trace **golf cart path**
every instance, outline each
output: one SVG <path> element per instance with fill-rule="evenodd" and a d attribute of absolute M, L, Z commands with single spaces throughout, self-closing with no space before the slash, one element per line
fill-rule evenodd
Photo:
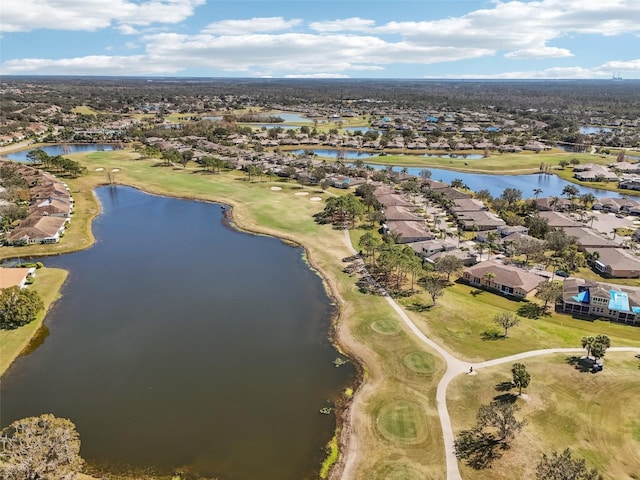
<path fill-rule="evenodd" d="M 446 392 L 449 384 L 454 378 L 463 373 L 467 373 L 484 368 L 537 356 L 559 353 L 584 353 L 584 348 L 554 348 L 535 350 L 481 362 L 469 362 L 458 359 L 424 334 L 413 322 L 395 300 L 385 293 L 384 295 L 387 301 L 406 325 L 418 339 L 438 352 L 446 362 L 446 370 L 437 387 L 436 398 L 438 415 L 440 420 L 444 443 L 446 460 L 446 480 L 461 480 L 460 473 L 454 447 L 454 434 L 446 402 Z M 633 352 L 640 353 L 640 347 L 612 347 L 606 350 L 612 352 Z M 353 248 L 347 228 L 344 232 L 346 244 L 354 254 L 358 252 Z"/>

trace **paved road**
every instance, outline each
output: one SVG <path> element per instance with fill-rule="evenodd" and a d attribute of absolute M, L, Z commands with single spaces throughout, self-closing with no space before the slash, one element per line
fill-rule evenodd
<path fill-rule="evenodd" d="M 456 358 L 420 331 L 403 310 L 389 295 L 385 294 L 386 299 L 402 320 L 418 339 L 438 352 L 446 362 L 446 370 L 437 387 L 436 399 L 438 413 L 443 434 L 446 459 L 446 480 L 461 480 L 461 477 L 454 448 L 454 434 L 446 402 L 446 394 L 449 383 L 460 374 L 469 372 L 470 367 L 476 370 L 532 357 L 557 353 L 585 353 L 583 348 L 554 348 L 530 351 L 482 362 L 470 363 Z M 640 348 L 632 347 L 610 347 L 608 352 L 635 352 L 640 354 Z M 353 247 L 347 230 L 345 228 L 344 233 L 346 244 L 354 254 L 357 253 Z"/>

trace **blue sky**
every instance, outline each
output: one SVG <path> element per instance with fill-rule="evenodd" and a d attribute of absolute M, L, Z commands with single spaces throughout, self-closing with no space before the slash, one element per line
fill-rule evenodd
<path fill-rule="evenodd" d="M 74 75 L 322 78 L 611 78 L 613 74 L 628 78 L 640 78 L 640 0 L 281 0 L 1 0 L 0 15 L 0 75 Z"/>

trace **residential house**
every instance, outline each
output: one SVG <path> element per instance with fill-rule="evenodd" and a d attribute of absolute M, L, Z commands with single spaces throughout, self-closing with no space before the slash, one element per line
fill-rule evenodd
<path fill-rule="evenodd" d="M 538 211 L 562 211 L 569 210 L 571 206 L 572 202 L 568 199 L 559 197 L 543 197 L 534 199 L 535 204 Z"/>
<path fill-rule="evenodd" d="M 457 198 L 453 199 L 453 203 L 450 207 L 451 212 L 457 215 L 457 214 L 465 212 L 480 211 L 485 211 L 489 209 L 482 201 L 472 198 Z"/>
<path fill-rule="evenodd" d="M 529 231 L 528 227 L 520 225 L 504 225 L 496 228 L 498 232 L 502 237 L 506 237 L 512 234 L 517 233 L 523 235 L 528 235 Z"/>
<path fill-rule="evenodd" d="M 425 219 L 421 216 L 414 213 L 409 210 L 410 207 L 399 206 L 391 205 L 383 209 L 383 213 L 386 221 L 415 221 L 424 223 Z M 412 206 L 414 208 L 416 207 Z"/>
<path fill-rule="evenodd" d="M 414 221 L 390 221 L 385 223 L 383 227 L 396 238 L 398 243 L 411 243 L 434 239 L 435 238 L 435 234 L 422 225 Z"/>
<path fill-rule="evenodd" d="M 8 268 L 0 267 L 0 290 L 11 287 L 16 286 L 22 289 L 26 286 L 29 279 L 35 275 L 35 267 L 27 268 Z"/>
<path fill-rule="evenodd" d="M 562 213 L 554 211 L 542 211 L 538 213 L 539 217 L 546 219 L 549 227 L 554 228 L 581 227 L 585 225 L 577 221 Z"/>
<path fill-rule="evenodd" d="M 564 228 L 566 235 L 570 237 L 575 237 L 580 250 L 584 251 L 589 248 L 594 249 L 601 249 L 618 248 L 620 244 L 599 234 L 595 231 L 586 227 L 570 227 L 568 228 Z"/>
<path fill-rule="evenodd" d="M 587 252 L 593 254 L 597 252 L 597 258 L 593 264 L 593 268 L 600 273 L 605 276 L 617 278 L 640 278 L 640 259 L 625 249 L 617 248 L 586 248 Z"/>
<path fill-rule="evenodd" d="M 436 253 L 450 251 L 457 248 L 457 241 L 449 238 L 443 239 L 435 239 L 417 242 L 408 245 L 413 248 L 416 253 L 423 258 L 428 257 Z"/>
<path fill-rule="evenodd" d="M 38 243 L 57 243 L 62 235 L 69 220 L 68 218 L 48 216 L 30 216 L 21 222 L 19 227 L 15 228 L 6 238 L 7 243 L 11 245 L 24 245 Z"/>
<path fill-rule="evenodd" d="M 581 181 L 618 181 L 618 177 L 617 174 L 611 171 L 607 167 L 600 165 L 588 164 L 591 168 L 586 170 L 578 171 L 574 168 L 574 177 Z"/>
<path fill-rule="evenodd" d="M 498 291 L 503 294 L 523 298 L 530 297 L 536 293 L 538 285 L 547 278 L 513 266 L 507 266 L 495 259 L 479 263 L 464 270 L 462 278 L 470 284 L 474 286 L 483 287 Z"/>
<path fill-rule="evenodd" d="M 477 262 L 476 256 L 467 250 L 463 250 L 459 248 L 455 248 L 455 249 L 447 251 L 436 252 L 429 256 L 424 259 L 430 263 L 435 263 L 439 259 L 446 256 L 453 256 L 457 258 L 461 261 L 464 266 L 471 266 Z"/>
<path fill-rule="evenodd" d="M 603 318 L 618 322 L 634 325 L 640 325 L 640 288 L 610 284 L 577 278 L 568 278 L 563 281 L 562 311 L 566 313 L 597 318 Z"/>
<path fill-rule="evenodd" d="M 469 231 L 474 230 L 481 231 L 497 229 L 497 227 L 506 225 L 506 222 L 492 212 L 486 211 L 477 211 L 475 212 L 464 212 L 458 215 L 457 221 L 461 225 L 463 229 Z"/>

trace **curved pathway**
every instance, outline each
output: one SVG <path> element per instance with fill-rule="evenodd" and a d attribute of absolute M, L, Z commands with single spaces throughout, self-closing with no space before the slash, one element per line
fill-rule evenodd
<path fill-rule="evenodd" d="M 532 357 L 557 353 L 580 353 L 586 351 L 582 348 L 555 348 L 530 351 L 481 362 L 466 362 L 455 357 L 435 342 L 426 336 L 413 322 L 395 300 L 385 293 L 385 298 L 403 321 L 419 340 L 435 350 L 442 356 L 446 363 L 446 370 L 437 387 L 436 398 L 437 408 L 443 436 L 446 459 L 446 480 L 461 480 L 460 473 L 454 447 L 454 435 L 449 414 L 446 403 L 446 392 L 449 384 L 454 378 L 463 373 L 467 373 L 471 367 L 476 370 Z M 640 353 L 640 347 L 611 347 L 606 351 L 613 352 L 631 352 Z M 357 253 L 353 247 L 347 230 L 345 228 L 344 233 L 346 244 L 353 253 Z"/>

